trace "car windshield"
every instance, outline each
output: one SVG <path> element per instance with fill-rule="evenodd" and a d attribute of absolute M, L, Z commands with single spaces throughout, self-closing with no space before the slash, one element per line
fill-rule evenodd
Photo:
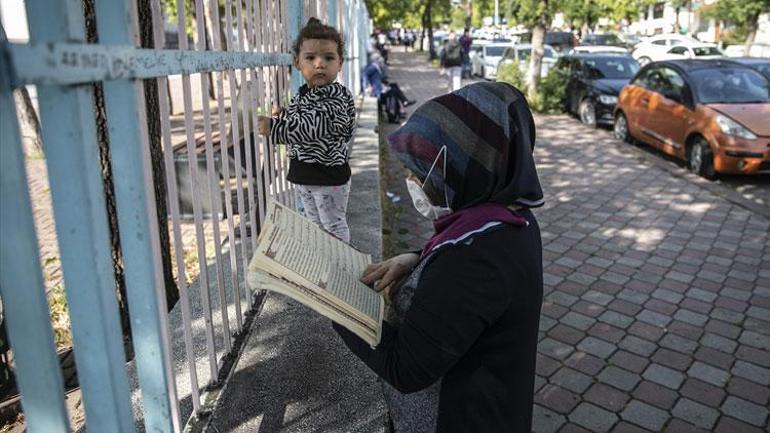
<path fill-rule="evenodd" d="M 493 47 L 487 47 L 486 50 L 486 56 L 491 57 L 501 57 L 506 47 L 502 46 L 497 46 Z"/>
<path fill-rule="evenodd" d="M 565 32 L 555 32 L 557 33 L 547 32 L 545 38 L 545 43 L 551 45 L 571 45 L 572 39 L 573 37 L 571 33 Z"/>
<path fill-rule="evenodd" d="M 722 54 L 717 47 L 695 47 L 694 46 L 693 51 L 696 57 L 699 56 L 718 56 Z"/>
<path fill-rule="evenodd" d="M 518 49 L 519 55 L 519 61 L 528 61 L 530 57 L 531 52 L 531 48 L 522 48 Z M 555 56 L 554 51 L 549 48 L 544 48 L 544 58 L 554 58 Z"/>
<path fill-rule="evenodd" d="M 690 75 L 695 86 L 699 101 L 704 104 L 715 103 L 770 103 L 770 82 L 757 72 L 751 69 L 725 68 L 705 69 L 692 71 Z"/>
<path fill-rule="evenodd" d="M 634 60 L 629 58 L 600 58 L 596 59 L 589 59 L 585 60 L 585 66 L 589 77 L 593 79 L 630 79 L 639 71 L 640 67 L 638 63 Z"/>

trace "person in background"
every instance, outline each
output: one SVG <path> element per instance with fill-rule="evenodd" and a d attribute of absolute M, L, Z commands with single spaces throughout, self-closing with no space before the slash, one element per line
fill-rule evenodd
<path fill-rule="evenodd" d="M 378 111 L 381 112 L 384 110 L 389 120 L 394 123 L 400 119 L 401 115 L 401 107 L 407 107 L 417 102 L 407 98 L 396 83 L 388 81 L 385 76 L 381 57 L 376 53 L 371 56 L 367 65 L 364 71 L 365 82 L 368 86 L 369 94 L 378 98 Z"/>
<path fill-rule="evenodd" d="M 531 433 L 538 330 L 543 287 L 542 246 L 538 224 L 530 209 L 544 204 L 533 156 L 535 129 L 534 119 L 522 93 L 507 83 L 478 82 L 427 102 L 418 108 L 408 121 L 386 139 L 392 151 L 411 172 L 406 182 L 417 212 L 433 221 L 435 233 L 419 252 L 403 254 L 369 266 L 360 280 L 385 294 L 390 300 L 379 344 L 374 348 L 343 327 L 332 325 L 349 349 L 384 380 L 383 389 L 394 433 L 502 433 Z"/>
<path fill-rule="evenodd" d="M 472 38 L 468 28 L 465 28 L 463 35 L 460 37 L 459 41 L 462 48 L 463 54 L 462 77 L 465 78 L 469 78 L 471 74 L 470 61 L 469 55 L 472 42 Z"/>
<path fill-rule="evenodd" d="M 344 43 L 340 34 L 335 28 L 325 25 L 315 18 L 310 18 L 299 34 L 293 45 L 294 64 L 300 71 L 306 83 L 299 90 L 285 110 L 277 110 L 272 117 L 258 116 L 260 134 L 271 136 L 274 143 L 286 143 L 290 161 L 287 180 L 295 184 L 307 217 L 327 231 L 345 242 L 351 241 L 346 215 L 350 186 L 351 171 L 348 160 L 349 145 L 355 128 L 356 112 L 352 95 L 346 87 L 335 81 L 343 63 Z"/>
<path fill-rule="evenodd" d="M 441 52 L 440 59 L 440 64 L 442 68 L 444 68 L 448 78 L 448 89 L 450 93 L 461 88 L 461 79 L 463 60 L 463 50 L 454 32 L 450 33 L 445 45 Z"/>

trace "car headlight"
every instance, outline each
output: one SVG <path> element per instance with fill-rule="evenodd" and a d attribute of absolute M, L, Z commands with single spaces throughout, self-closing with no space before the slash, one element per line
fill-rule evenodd
<path fill-rule="evenodd" d="M 724 134 L 752 140 L 757 138 L 757 136 L 749 130 L 743 126 L 726 116 L 722 115 L 717 115 L 715 120 L 720 129 Z"/>
<path fill-rule="evenodd" d="M 617 104 L 618 100 L 618 96 L 608 95 L 599 95 L 598 99 L 602 104 L 609 105 Z"/>

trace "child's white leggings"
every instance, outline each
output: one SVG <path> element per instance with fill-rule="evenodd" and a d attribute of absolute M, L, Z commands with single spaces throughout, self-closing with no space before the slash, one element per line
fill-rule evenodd
<path fill-rule="evenodd" d="M 304 213 L 306 217 L 323 228 L 325 230 L 344 242 L 349 243 L 350 239 L 350 232 L 346 217 L 346 213 L 350 188 L 350 180 L 346 184 L 335 186 L 326 186 L 304 185 L 295 184 L 295 187 L 304 207 Z"/>

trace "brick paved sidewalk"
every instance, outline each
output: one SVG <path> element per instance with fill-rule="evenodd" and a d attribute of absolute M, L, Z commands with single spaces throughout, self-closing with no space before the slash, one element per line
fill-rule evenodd
<path fill-rule="evenodd" d="M 604 131 L 589 130 L 568 116 L 537 116 L 538 134 L 536 158 L 547 205 L 535 212 L 541 224 L 544 248 L 545 293 L 538 356 L 534 431 L 539 432 L 682 432 L 705 431 L 743 433 L 767 431 L 770 378 L 770 221 L 718 196 L 687 177 L 674 176 L 658 166 L 647 163 Z M 406 193 L 400 164 L 385 152 L 389 163 L 384 178 L 387 190 L 400 196 L 400 202 L 391 204 L 391 243 L 395 251 L 417 248 L 431 235 L 431 224 L 416 214 Z M 393 52 L 390 77 L 420 103 L 445 91 L 444 78 L 419 54 Z M 395 128 L 383 125 L 384 134 Z"/>

